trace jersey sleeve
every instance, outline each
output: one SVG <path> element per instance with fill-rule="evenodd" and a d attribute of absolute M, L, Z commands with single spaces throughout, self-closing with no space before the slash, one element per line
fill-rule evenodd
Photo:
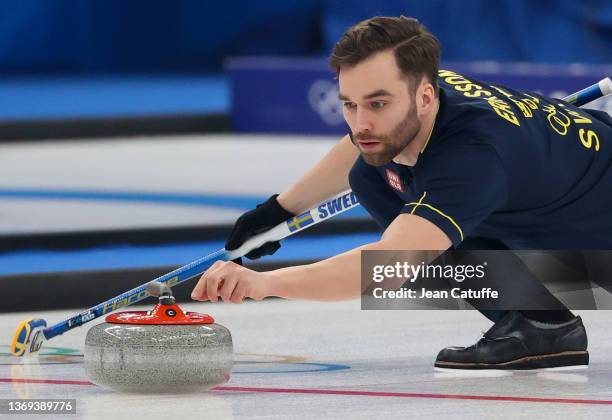
<path fill-rule="evenodd" d="M 427 157 L 419 169 L 416 177 L 415 200 L 406 204 L 401 212 L 420 216 L 430 221 L 445 233 L 456 247 L 488 216 L 506 202 L 508 193 L 506 174 L 499 156 L 492 146 L 480 144 L 469 144 L 445 150 Z"/>

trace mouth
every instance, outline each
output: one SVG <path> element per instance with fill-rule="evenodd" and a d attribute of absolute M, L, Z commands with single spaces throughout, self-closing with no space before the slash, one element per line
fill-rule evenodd
<path fill-rule="evenodd" d="M 374 149 L 380 145 L 381 143 L 380 141 L 372 140 L 368 139 L 366 140 L 358 140 L 359 147 L 363 150 L 365 151 L 369 151 Z"/>

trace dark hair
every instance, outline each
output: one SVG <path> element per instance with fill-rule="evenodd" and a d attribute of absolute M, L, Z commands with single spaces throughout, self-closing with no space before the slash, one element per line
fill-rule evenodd
<path fill-rule="evenodd" d="M 437 78 L 441 49 L 440 42 L 417 19 L 401 16 L 399 17 L 374 17 L 363 21 L 349 28 L 342 36 L 334 47 L 330 59 L 330 65 L 337 74 L 342 66 L 354 66 L 374 54 L 383 50 L 392 49 L 398 66 L 403 74 L 411 83 L 411 89 L 415 89 L 425 75 L 437 91 Z"/>

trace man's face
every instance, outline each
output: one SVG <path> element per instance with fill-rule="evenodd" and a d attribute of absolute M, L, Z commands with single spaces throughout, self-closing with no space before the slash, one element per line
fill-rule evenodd
<path fill-rule="evenodd" d="M 339 75 L 340 100 L 344 103 L 343 110 L 344 117 L 353 134 L 353 142 L 359 149 L 364 160 L 370 165 L 381 166 L 388 163 L 411 143 L 422 126 L 417 114 L 414 95 L 411 94 L 406 80 L 402 78 L 391 49 L 377 53 L 353 67 L 341 68 Z"/>

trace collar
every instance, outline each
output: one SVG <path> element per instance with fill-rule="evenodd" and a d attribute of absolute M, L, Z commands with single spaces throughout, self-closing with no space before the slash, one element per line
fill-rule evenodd
<path fill-rule="evenodd" d="M 438 109 L 434 123 L 431 128 L 426 141 L 419 154 L 423 154 L 429 143 L 432 138 L 436 139 L 440 131 L 441 122 L 445 103 L 446 102 L 445 93 L 440 87 L 439 90 L 439 102 Z"/>

